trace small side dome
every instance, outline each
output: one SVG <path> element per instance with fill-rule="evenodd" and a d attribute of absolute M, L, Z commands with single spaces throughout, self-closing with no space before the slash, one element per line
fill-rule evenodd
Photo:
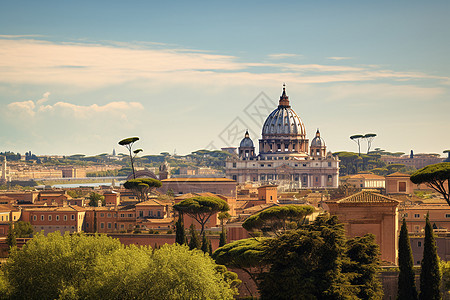
<path fill-rule="evenodd" d="M 254 147 L 253 141 L 252 141 L 249 136 L 248 129 L 245 134 L 245 136 L 240 143 L 240 147 Z"/>
<path fill-rule="evenodd" d="M 316 134 L 316 135 L 312 141 L 311 143 L 311 147 L 325 147 L 325 141 L 320 137 L 320 133 L 318 128 Z"/>

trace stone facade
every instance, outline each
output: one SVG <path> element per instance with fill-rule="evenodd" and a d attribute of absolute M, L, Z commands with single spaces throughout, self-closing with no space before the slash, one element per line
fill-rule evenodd
<path fill-rule="evenodd" d="M 306 137 L 306 131 L 303 122 L 291 107 L 284 87 L 278 106 L 267 118 L 262 129 L 262 137 L 259 141 L 259 155 L 256 154 L 254 145 L 247 130 L 238 150 L 238 154 L 226 161 L 226 176 L 240 183 L 252 181 L 264 184 L 276 184 L 282 189 L 293 189 L 338 188 L 339 159 L 326 152 L 325 142 L 318 131 L 309 148 L 309 141 Z"/>
<path fill-rule="evenodd" d="M 380 246 L 381 254 L 381 259 L 395 264 L 397 263 L 398 243 L 398 220 L 399 216 L 398 209 L 399 201 L 370 191 L 363 191 L 339 200 L 326 201 L 331 215 L 336 215 L 345 226 L 346 232 L 348 237 L 362 236 L 370 232 L 375 235 L 377 244 Z"/>

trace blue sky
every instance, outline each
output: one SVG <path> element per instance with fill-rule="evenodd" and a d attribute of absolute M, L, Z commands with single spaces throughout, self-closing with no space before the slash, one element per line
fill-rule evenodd
<path fill-rule="evenodd" d="M 145 155 L 167 151 L 185 154 L 198 149 L 238 145 L 245 129 L 249 129 L 254 142 L 259 138 L 264 117 L 276 104 L 284 81 L 293 108 L 304 121 L 310 140 L 319 127 L 330 151 L 356 150 L 356 145 L 348 137 L 353 134 L 377 133 L 374 146 L 391 151 L 440 153 L 449 148 L 450 34 L 450 1 L 286 1 L 281 4 L 265 1 L 200 2 L 196 1 L 3 1 L 0 15 L 0 151 L 9 150 L 22 153 L 29 150 L 38 154 L 95 154 L 121 150 L 116 141 L 129 136 L 138 136 Z"/>

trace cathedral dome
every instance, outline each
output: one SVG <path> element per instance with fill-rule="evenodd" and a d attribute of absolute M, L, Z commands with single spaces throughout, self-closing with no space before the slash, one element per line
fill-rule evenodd
<path fill-rule="evenodd" d="M 279 135 L 277 134 L 285 135 L 300 135 L 305 136 L 306 134 L 305 127 L 299 116 L 292 110 L 289 104 L 289 99 L 285 91 L 285 87 L 283 87 L 283 93 L 280 98 L 279 105 L 267 118 L 264 123 L 262 131 L 262 136 L 269 135 Z"/>
<path fill-rule="evenodd" d="M 243 138 L 240 144 L 240 147 L 254 147 L 253 141 L 250 139 L 248 131 L 246 131 L 244 139 Z"/>
<path fill-rule="evenodd" d="M 311 142 L 311 147 L 325 147 L 325 141 L 321 138 L 319 130 L 317 130 L 316 135 L 312 141 Z"/>

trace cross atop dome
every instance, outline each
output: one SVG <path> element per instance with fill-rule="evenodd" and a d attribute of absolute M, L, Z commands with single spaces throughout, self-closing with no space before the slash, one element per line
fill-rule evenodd
<path fill-rule="evenodd" d="M 279 103 L 279 107 L 290 107 L 289 101 L 289 97 L 286 95 L 285 86 L 286 86 L 284 82 L 283 85 L 283 91 L 281 96 L 280 97 Z"/>

